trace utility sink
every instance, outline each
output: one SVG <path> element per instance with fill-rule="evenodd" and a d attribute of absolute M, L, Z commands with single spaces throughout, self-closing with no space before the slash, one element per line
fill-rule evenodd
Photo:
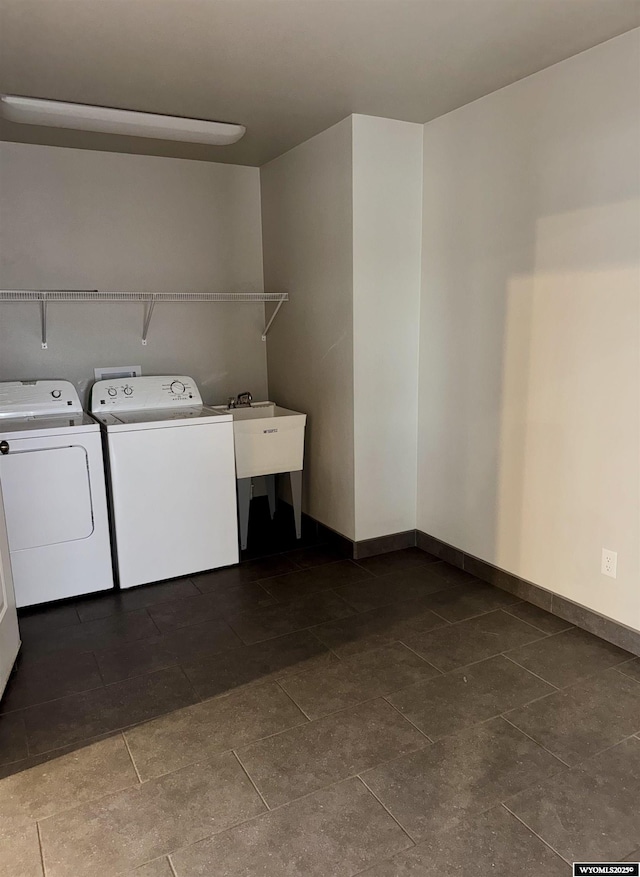
<path fill-rule="evenodd" d="M 233 422 L 237 479 L 287 472 L 297 472 L 303 469 L 304 438 L 306 419 L 306 414 L 283 408 L 270 401 L 254 402 L 249 406 L 230 408 L 226 406 L 214 406 L 214 410 L 233 415 Z"/>

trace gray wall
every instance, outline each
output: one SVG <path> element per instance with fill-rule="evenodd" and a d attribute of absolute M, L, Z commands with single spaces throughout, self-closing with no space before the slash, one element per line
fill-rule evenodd
<path fill-rule="evenodd" d="M 414 529 L 416 525 L 418 353 L 421 261 L 422 178 L 423 125 L 367 116 L 353 115 L 353 237 L 355 528 L 357 541 Z"/>
<path fill-rule="evenodd" d="M 350 117 L 261 168 L 265 284 L 292 292 L 292 300 L 283 307 L 268 339 L 269 393 L 279 404 L 307 413 L 304 502 L 306 511 L 316 519 L 348 537 L 355 538 L 354 505 L 353 320 L 352 211 L 352 129 Z"/>
<path fill-rule="evenodd" d="M 461 549 L 634 628 L 640 630 L 640 338 L 640 143 L 638 66 L 640 31 L 634 31 L 598 46 L 425 125 L 423 274 L 421 303 L 418 528 Z M 618 575 L 615 581 L 600 574 L 602 547 L 618 551 Z"/>
<path fill-rule="evenodd" d="M 238 166 L 0 142 L 0 288 L 96 288 L 102 290 L 168 292 L 193 291 L 252 292 L 263 291 L 259 169 Z M 83 392 L 92 379 L 94 366 L 141 365 L 144 373 L 182 372 L 194 376 L 207 402 L 214 403 L 247 389 L 258 399 L 267 396 L 266 345 L 260 340 L 264 316 L 264 305 L 247 303 L 157 304 L 146 348 L 140 342 L 144 306 L 130 303 L 62 303 L 49 305 L 49 350 L 41 351 L 38 305 L 5 303 L 0 304 L 0 380 L 54 377 L 70 378 Z"/>

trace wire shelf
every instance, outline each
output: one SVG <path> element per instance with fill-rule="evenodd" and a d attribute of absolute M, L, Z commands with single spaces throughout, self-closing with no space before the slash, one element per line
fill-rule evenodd
<path fill-rule="evenodd" d="M 0 290 L 0 302 L 21 302 L 30 301 L 39 303 L 41 316 L 42 349 L 47 349 L 47 306 L 49 302 L 91 301 L 100 303 L 120 301 L 127 302 L 141 302 L 145 304 L 145 312 L 143 321 L 142 344 L 147 345 L 147 336 L 152 314 L 157 302 L 275 302 L 277 305 L 262 333 L 262 340 L 266 341 L 267 333 L 283 303 L 289 300 L 288 293 L 190 292 L 164 293 L 86 290 Z"/>
<path fill-rule="evenodd" d="M 288 300 L 288 293 L 218 293 L 196 292 L 164 293 L 140 292 L 121 292 L 90 290 L 0 290 L 0 301 L 39 301 L 45 299 L 49 301 L 147 301 L 151 300 L 179 302 L 183 301 L 206 302 L 204 301 L 257 302 Z"/>

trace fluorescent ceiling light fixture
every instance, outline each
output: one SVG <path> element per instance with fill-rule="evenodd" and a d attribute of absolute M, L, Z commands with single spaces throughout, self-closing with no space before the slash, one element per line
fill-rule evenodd
<path fill-rule="evenodd" d="M 216 145 L 229 145 L 238 141 L 247 131 L 242 125 L 125 110 L 9 95 L 0 95 L 0 104 L 4 118 L 14 122 L 103 133 L 114 134 Z"/>

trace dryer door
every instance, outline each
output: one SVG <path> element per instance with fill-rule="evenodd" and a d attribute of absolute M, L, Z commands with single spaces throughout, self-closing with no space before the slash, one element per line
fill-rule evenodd
<path fill-rule="evenodd" d="M 0 457 L 0 473 L 6 514 L 9 545 L 12 552 L 88 538 L 92 533 L 94 526 L 86 449 L 77 445 L 54 448 L 11 451 Z"/>

